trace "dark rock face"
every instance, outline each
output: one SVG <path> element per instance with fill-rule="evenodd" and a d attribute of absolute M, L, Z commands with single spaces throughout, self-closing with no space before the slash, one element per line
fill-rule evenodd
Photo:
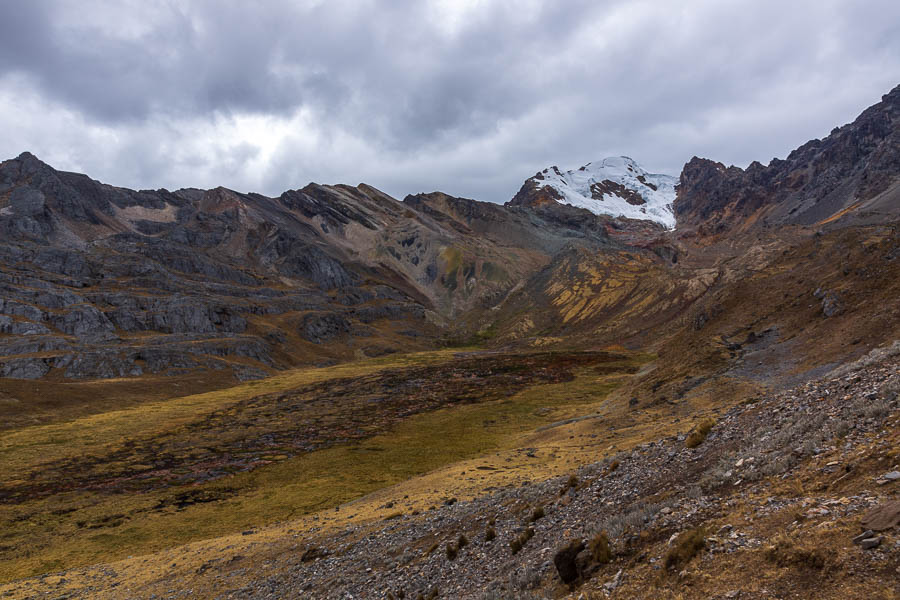
<path fill-rule="evenodd" d="M 349 332 L 350 328 L 350 324 L 348 320 L 341 315 L 329 314 L 315 314 L 305 317 L 301 326 L 301 336 L 308 341 L 318 344 L 332 340 Z"/>
<path fill-rule="evenodd" d="M 627 188 L 623 185 L 607 179 L 591 185 L 591 194 L 594 199 L 602 200 L 605 195 L 614 195 L 622 198 L 630 204 L 637 206 L 646 204 L 646 202 L 640 194 Z M 652 188 L 656 186 L 645 182 L 641 182 Z"/>
<path fill-rule="evenodd" d="M 829 318 L 842 314 L 844 310 L 843 304 L 840 299 L 840 298 L 835 292 L 827 290 L 818 289 L 814 292 L 814 296 L 822 301 L 822 312 L 824 317 Z"/>
<path fill-rule="evenodd" d="M 579 540 L 574 540 L 557 552 L 554 556 L 553 561 L 562 582 L 568 584 L 575 582 L 580 576 L 579 568 L 577 559 L 579 554 L 585 549 L 585 545 L 583 541 Z"/>
<path fill-rule="evenodd" d="M 21 379 L 38 379 L 44 376 L 51 368 L 44 359 L 21 358 L 0 361 L 0 376 L 5 377 Z"/>
<path fill-rule="evenodd" d="M 534 179 L 543 179 L 543 175 L 539 172 L 532 178 L 526 180 L 520 189 L 510 201 L 508 205 L 515 206 L 535 207 L 555 204 L 562 200 L 562 197 L 557 190 L 550 186 L 539 187 Z"/>
<path fill-rule="evenodd" d="M 694 157 L 683 167 L 674 208 L 679 226 L 698 227 L 709 233 L 724 231 L 749 219 L 761 219 L 762 223 L 779 224 L 788 223 L 806 225 L 824 222 L 848 209 L 864 212 L 896 214 L 898 203 L 895 197 L 879 197 L 897 187 L 900 173 L 900 85 L 883 97 L 882 101 L 863 112 L 853 123 L 835 129 L 824 139 L 811 141 L 793 151 L 785 160 L 773 159 L 767 167 L 755 161 L 744 169 Z"/>
<path fill-rule="evenodd" d="M 407 291 L 394 287 L 402 278 L 388 274 L 388 281 L 356 264 L 343 245 L 332 243 L 325 234 L 351 227 L 375 228 L 374 214 L 402 214 L 402 205 L 373 189 L 311 185 L 276 199 L 225 190 L 135 191 L 108 186 L 78 174 L 58 172 L 28 153 L 0 164 L 0 377 L 34 379 L 50 375 L 67 379 L 129 377 L 145 374 L 180 374 L 202 369 L 230 369 L 239 381 L 263 377 L 272 369 L 292 366 L 289 358 L 297 354 L 296 337 L 274 334 L 266 318 L 315 311 L 301 329 L 301 337 L 314 344 L 341 343 L 352 331 L 371 336 L 370 325 L 398 319 L 421 335 L 426 333 L 425 308 L 411 299 Z M 377 300 L 375 305 L 348 311 L 347 307 Z"/>

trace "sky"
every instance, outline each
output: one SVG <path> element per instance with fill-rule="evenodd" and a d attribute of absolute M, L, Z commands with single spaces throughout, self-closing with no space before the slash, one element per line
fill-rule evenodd
<path fill-rule="evenodd" d="M 498 203 L 508 201 L 527 178 L 551 164 L 568 170 L 608 156 L 628 155 L 651 171 L 676 175 L 694 154 L 737 166 L 784 157 L 794 148 L 850 121 L 900 82 L 900 3 L 895 0 L 695 0 L 671 1 L 525 0 L 330 0 L 56 1 L 4 1 L 0 13 L 0 160 L 29 151 L 58 169 L 82 172 L 110 184 L 140 189 L 220 186 L 272 195 L 310 183 L 368 183 L 396 197 L 434 190 Z"/>

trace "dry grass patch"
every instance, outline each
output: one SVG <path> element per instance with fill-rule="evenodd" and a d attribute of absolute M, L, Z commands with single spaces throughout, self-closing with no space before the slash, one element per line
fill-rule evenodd
<path fill-rule="evenodd" d="M 705 419 L 694 428 L 687 437 L 685 441 L 685 446 L 688 448 L 695 448 L 704 442 L 709 433 L 715 424 L 716 423 L 714 419 Z"/>

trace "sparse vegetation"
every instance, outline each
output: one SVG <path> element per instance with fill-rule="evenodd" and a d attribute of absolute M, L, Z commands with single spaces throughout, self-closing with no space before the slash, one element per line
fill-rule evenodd
<path fill-rule="evenodd" d="M 687 437 L 685 441 L 685 446 L 688 448 L 695 448 L 702 444 L 715 424 L 715 420 L 711 419 L 705 419 L 694 428 Z"/>
<path fill-rule="evenodd" d="M 529 522 L 533 523 L 537 521 L 545 516 L 545 510 L 543 506 L 537 506 L 532 512 L 528 520 Z"/>
<path fill-rule="evenodd" d="M 560 496 L 565 495 L 568 491 L 570 489 L 576 488 L 579 482 L 578 478 L 575 474 L 571 474 L 565 483 L 562 487 L 560 491 Z"/>
<path fill-rule="evenodd" d="M 599 564 L 604 564 L 609 563 L 612 559 L 612 554 L 607 533 L 605 531 L 597 534 L 591 539 L 588 545 L 588 548 L 594 561 Z"/>
<path fill-rule="evenodd" d="M 775 539 L 773 544 L 765 548 L 764 552 L 767 559 L 781 567 L 789 566 L 815 570 L 820 570 L 826 567 L 827 562 L 825 552 L 820 548 L 804 545 L 785 535 L 780 535 Z"/>
<path fill-rule="evenodd" d="M 705 530 L 701 527 L 682 532 L 674 542 L 672 547 L 667 553 L 664 560 L 664 565 L 666 569 L 673 571 L 679 571 L 685 566 L 706 547 Z"/>
<path fill-rule="evenodd" d="M 513 555 L 514 555 L 521 551 L 527 543 L 535 534 L 535 530 L 529 526 L 518 536 L 510 542 L 510 547 Z"/>
<path fill-rule="evenodd" d="M 0 516 L 0 527 L 13 533 L 0 554 L 3 578 L 11 579 L 46 572 L 45 565 L 54 562 L 55 571 L 82 564 L 112 560 L 134 553 L 231 533 L 344 503 L 374 490 L 403 481 L 446 464 L 514 445 L 522 434 L 550 421 L 551 417 L 535 412 L 542 407 L 573 407 L 600 399 L 619 384 L 595 379 L 588 364 L 573 371 L 575 378 L 564 385 L 551 384 L 524 388 L 512 398 L 506 388 L 500 400 L 455 406 L 412 416 L 362 442 L 341 444 L 293 457 L 268 461 L 265 467 L 250 471 L 239 471 L 230 477 L 187 488 L 193 497 L 213 498 L 174 510 L 153 507 L 171 504 L 184 489 L 179 487 L 151 491 L 145 494 L 113 494 L 86 492 L 91 502 L 71 504 L 71 497 L 57 495 L 37 504 L 26 501 Z M 8 478 L 30 483 L 25 476 L 47 460 L 77 461 L 80 456 L 100 457 L 111 450 L 107 440 L 138 438 L 151 440 L 217 410 L 227 410 L 232 404 L 258 398 L 261 406 L 289 390 L 313 385 L 326 389 L 343 381 L 382 377 L 386 369 L 401 380 L 406 369 L 445 363 L 454 353 L 444 351 L 409 355 L 397 355 L 325 368 L 292 372 L 226 390 L 152 404 L 78 420 L 74 423 L 31 428 L 27 436 L 17 430 L 0 435 L 0 448 Z M 13 526 L 11 518 L 45 508 L 60 512 L 46 522 L 43 541 L 29 547 L 30 529 Z M 573 355 L 566 353 L 545 354 L 552 364 L 567 365 Z M 133 450 L 123 454 L 126 461 L 147 465 L 147 459 Z M 631 357 L 600 353 L 598 359 L 628 363 Z M 77 521 L 108 524 L 93 530 L 76 528 Z M 122 526 L 112 527 L 109 515 L 125 515 Z M 396 509 L 382 514 L 399 520 Z M 84 461 L 71 463 L 83 470 Z M 27 557 L 19 549 L 31 547 Z M 129 468 L 127 462 L 115 468 Z M 233 433 L 243 435 L 237 426 Z"/>

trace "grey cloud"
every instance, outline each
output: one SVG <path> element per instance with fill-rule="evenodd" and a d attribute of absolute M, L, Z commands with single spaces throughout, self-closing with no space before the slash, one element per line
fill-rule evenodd
<path fill-rule="evenodd" d="M 649 168 L 674 173 L 695 153 L 738 165 L 778 156 L 848 120 L 900 81 L 900 5 L 889 0 L 796 2 L 694 0 L 690 2 L 497 1 L 481 3 L 451 28 L 432 3 L 417 1 L 240 2 L 236 0 L 156 3 L 56 2 L 45 0 L 10 3 L 0 24 L 0 98 L 30 98 L 30 104 L 0 112 L 0 127 L 15 133 L 0 142 L 5 157 L 26 149 L 61 158 L 60 168 L 83 168 L 96 177 L 132 187 L 222 185 L 274 194 L 310 180 L 355 183 L 365 180 L 395 195 L 434 189 L 496 201 L 507 201 L 524 178 L 551 163 L 570 168 L 610 154 L 629 154 Z M 254 116 L 271 119 L 262 130 L 234 140 L 244 129 L 226 126 Z M 42 121 L 65 124 L 66 132 L 56 135 Z"/>

